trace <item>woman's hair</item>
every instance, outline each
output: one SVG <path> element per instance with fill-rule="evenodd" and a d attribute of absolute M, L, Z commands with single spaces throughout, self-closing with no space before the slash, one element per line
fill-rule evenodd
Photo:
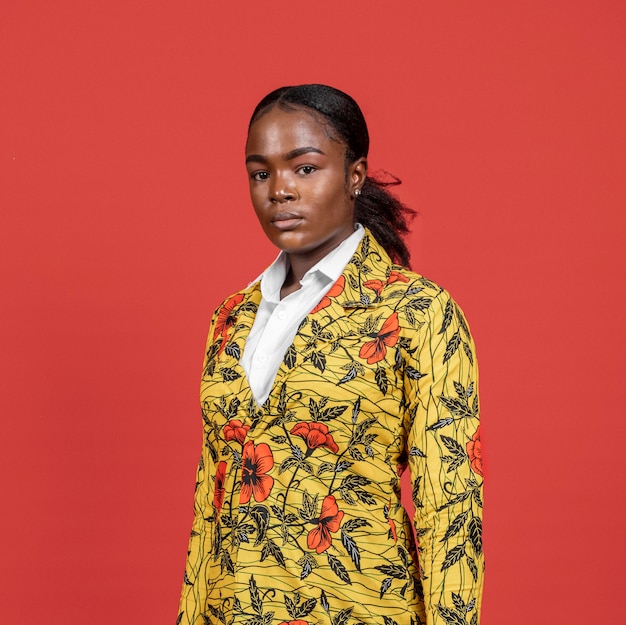
<path fill-rule="evenodd" d="M 259 118 L 276 106 L 288 111 L 303 108 L 310 109 L 320 115 L 337 137 L 331 137 L 339 140 L 346 145 L 346 172 L 349 165 L 360 158 L 367 158 L 369 147 L 369 134 L 363 114 L 355 100 L 344 92 L 329 86 L 318 84 L 307 84 L 303 85 L 283 87 L 271 92 L 261 100 L 253 112 L 250 122 L 250 126 Z M 394 262 L 409 266 L 410 254 L 402 238 L 409 232 L 408 223 L 416 213 L 412 208 L 407 207 L 388 191 L 388 187 L 400 184 L 400 180 L 392 176 L 385 180 L 368 175 L 361 190 L 361 194 L 355 198 L 355 220 L 369 228 L 378 242 L 383 246 Z"/>

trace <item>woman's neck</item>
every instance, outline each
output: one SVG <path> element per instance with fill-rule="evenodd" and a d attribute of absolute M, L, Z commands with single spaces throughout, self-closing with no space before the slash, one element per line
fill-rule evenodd
<path fill-rule="evenodd" d="M 308 257 L 300 255 L 287 254 L 288 266 L 287 273 L 281 289 L 280 295 L 281 299 L 301 288 L 301 281 L 307 272 L 321 260 L 326 254 L 320 257 Z M 328 253 L 333 250 L 329 250 Z"/>
<path fill-rule="evenodd" d="M 285 297 L 301 288 L 300 282 L 303 276 L 299 278 L 295 277 L 291 267 L 290 267 L 287 273 L 287 275 L 283 284 L 280 291 L 280 300 L 284 299 Z"/>

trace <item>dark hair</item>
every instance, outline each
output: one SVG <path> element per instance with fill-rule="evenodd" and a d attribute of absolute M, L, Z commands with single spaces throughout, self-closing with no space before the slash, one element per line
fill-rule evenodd
<path fill-rule="evenodd" d="M 346 147 L 346 167 L 358 159 L 367 157 L 369 149 L 369 134 L 363 114 L 355 100 L 344 92 L 329 86 L 318 84 L 303 85 L 282 87 L 273 91 L 263 98 L 255 108 L 250 121 L 250 126 L 260 117 L 276 106 L 284 110 L 310 109 L 322 116 Z M 390 175 L 383 179 L 377 176 L 368 175 L 359 195 L 355 200 L 355 220 L 369 228 L 376 239 L 385 249 L 395 263 L 409 266 L 410 254 L 402 237 L 409 232 L 408 223 L 416 213 L 388 191 L 388 187 L 402 183 L 399 179 Z"/>

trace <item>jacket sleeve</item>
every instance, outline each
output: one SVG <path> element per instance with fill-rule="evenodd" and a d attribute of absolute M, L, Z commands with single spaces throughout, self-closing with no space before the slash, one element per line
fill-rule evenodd
<path fill-rule="evenodd" d="M 420 327 L 410 347 L 410 360 L 405 372 L 408 395 L 408 448 L 412 485 L 412 497 L 415 508 L 414 521 L 418 543 L 418 556 L 426 609 L 427 625 L 479 624 L 484 565 L 482 545 L 482 490 L 483 474 L 479 424 L 478 375 L 473 341 L 462 311 L 446 292 L 442 291 L 430 304 L 425 321 Z"/>
<path fill-rule="evenodd" d="M 207 525 L 205 518 L 213 512 L 210 499 L 212 488 L 210 481 L 211 477 L 214 473 L 212 460 L 209 454 L 208 447 L 203 439 L 201 454 L 197 470 L 194 503 L 194 517 L 188 549 L 178 617 L 176 621 L 176 625 L 200 625 L 206 622 L 202 615 L 206 610 L 208 584 L 208 566 L 211 555 L 211 537 L 207 530 Z M 209 354 L 214 348 L 213 336 L 217 317 L 217 310 L 211 321 L 206 347 L 202 371 L 204 376 Z"/>

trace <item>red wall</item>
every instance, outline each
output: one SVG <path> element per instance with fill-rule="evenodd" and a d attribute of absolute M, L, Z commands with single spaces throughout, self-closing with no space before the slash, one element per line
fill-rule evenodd
<path fill-rule="evenodd" d="M 415 267 L 451 290 L 468 314 L 479 349 L 488 480 L 485 528 L 488 566 L 484 625 L 616 623 L 622 610 L 624 535 L 624 404 L 626 149 L 625 4 L 620 0 L 426 2 L 422 0 L 353 3 L 323 0 L 312 3 L 175 0 L 5 0 L 0 8 L 0 140 L 1 406 L 0 623 L 53 625 L 170 624 L 175 620 L 191 516 L 194 473 L 202 438 L 197 395 L 205 331 L 212 308 L 231 291 L 253 278 L 275 254 L 256 225 L 249 203 L 242 155 L 248 116 L 259 97 L 281 84 L 318 81 L 344 88 L 361 103 L 373 134 L 371 165 L 402 177 L 401 198 L 421 211 L 412 239 Z"/>

